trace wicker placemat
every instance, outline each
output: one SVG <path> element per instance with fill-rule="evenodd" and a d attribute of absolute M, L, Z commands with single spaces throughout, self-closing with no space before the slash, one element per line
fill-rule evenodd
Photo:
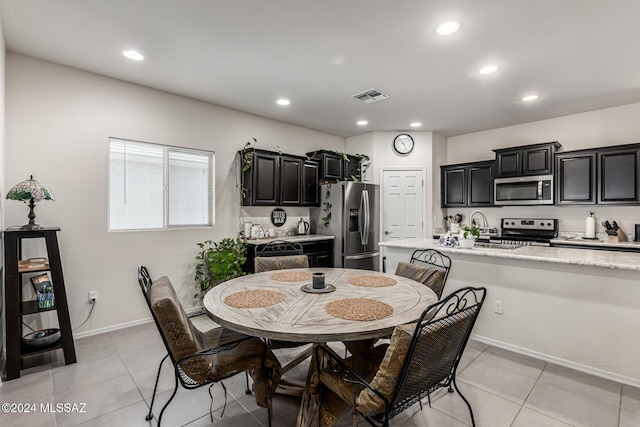
<path fill-rule="evenodd" d="M 267 290 L 246 290 L 248 291 L 243 291 L 232 294 L 224 298 L 224 304 L 237 308 L 255 308 L 266 307 L 277 304 L 286 298 L 284 294 L 280 292 Z"/>
<path fill-rule="evenodd" d="M 270 277 L 270 279 L 282 282 L 299 282 L 304 281 L 311 280 L 312 276 L 312 272 L 300 271 L 283 271 L 274 273 Z"/>
<path fill-rule="evenodd" d="M 363 298 L 351 298 L 333 301 L 325 305 L 324 309 L 331 316 L 346 320 L 367 321 L 382 319 L 392 314 L 394 309 L 389 305 L 376 300 Z"/>
<path fill-rule="evenodd" d="M 352 284 L 357 286 L 370 287 L 387 287 L 395 285 L 398 282 L 394 279 L 389 277 L 373 275 L 362 275 L 360 276 L 355 276 L 348 279 L 348 282 Z"/>

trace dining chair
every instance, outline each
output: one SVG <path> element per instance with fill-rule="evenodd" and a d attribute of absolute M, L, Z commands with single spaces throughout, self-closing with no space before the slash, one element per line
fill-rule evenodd
<path fill-rule="evenodd" d="M 138 281 L 145 299 L 168 353 L 160 363 L 148 415 L 144 418 L 149 422 L 153 417 L 153 406 L 163 363 L 169 358 L 174 367 L 175 385 L 172 395 L 162 408 L 158 417 L 158 426 L 160 426 L 164 412 L 176 394 L 179 383 L 186 389 L 194 389 L 206 385 L 212 385 L 244 371 L 252 377 L 256 403 L 268 409 L 269 425 L 271 425 L 271 401 L 281 374 L 281 366 L 274 354 L 261 340 L 220 327 L 204 332 L 194 326 L 180 304 L 170 280 L 165 276 L 152 281 L 146 267 L 138 266 Z"/>
<path fill-rule="evenodd" d="M 265 244 L 257 245 L 255 249 L 255 255 L 254 265 L 256 273 L 298 268 L 309 268 L 308 256 L 303 255 L 303 248 L 301 244 L 296 242 L 289 242 L 281 240 L 277 240 Z M 303 352 L 299 354 L 282 367 L 282 376 L 301 363 L 312 355 L 312 348 L 310 347 Z M 278 349 L 293 348 L 311 344 L 308 342 L 295 342 L 271 339 L 266 339 L 267 345 L 272 349 Z M 288 381 L 284 380 L 281 383 L 280 392 L 284 392 L 288 394 L 297 395 L 302 395 L 300 384 L 288 384 Z"/>
<path fill-rule="evenodd" d="M 450 393 L 455 389 L 468 407 L 473 427 L 475 422 L 471 405 L 458 388 L 456 381 L 456 370 L 486 295 L 486 288 L 465 287 L 426 308 L 416 323 L 395 327 L 389 344 L 377 346 L 366 352 L 343 359 L 326 346 L 316 346 L 317 371 L 312 376 L 310 392 L 320 401 L 320 425 L 329 426 L 336 422 L 348 405 L 361 415 L 373 426 L 388 426 L 391 419 L 419 401 L 422 410 L 422 398 L 427 397 L 430 406 L 430 394 L 445 386 Z M 326 367 L 321 367 L 323 362 L 328 363 Z"/>
<path fill-rule="evenodd" d="M 423 250 L 418 250 L 414 251 L 409 263 L 403 262 L 398 263 L 395 274 L 401 276 L 420 282 L 426 285 L 434 291 L 439 299 L 442 295 L 451 266 L 451 258 L 434 249 L 427 249 Z"/>
<path fill-rule="evenodd" d="M 303 255 L 303 249 L 301 243 L 282 241 L 284 240 L 277 240 L 268 243 L 257 245 L 255 249 L 254 270 L 257 273 L 267 271 L 271 271 L 296 268 L 309 268 L 308 256 Z"/>

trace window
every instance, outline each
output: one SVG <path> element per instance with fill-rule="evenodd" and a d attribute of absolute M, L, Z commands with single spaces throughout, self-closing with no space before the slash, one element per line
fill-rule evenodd
<path fill-rule="evenodd" d="M 130 230 L 161 229 L 192 226 L 213 226 L 214 152 L 188 149 L 114 138 L 110 138 L 109 143 L 109 231 Z"/>

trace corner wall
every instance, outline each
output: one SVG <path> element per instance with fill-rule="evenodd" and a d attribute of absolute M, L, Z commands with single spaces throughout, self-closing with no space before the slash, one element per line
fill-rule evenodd
<path fill-rule="evenodd" d="M 192 305 L 194 264 L 197 243 L 209 239 L 217 240 L 234 235 L 239 231 L 240 206 L 236 183 L 236 152 L 255 136 L 259 148 L 269 149 L 278 145 L 285 153 L 300 154 L 322 148 L 344 151 L 346 139 L 268 119 L 16 54 L 10 53 L 7 57 L 7 108 L 6 181 L 12 185 L 27 178 L 30 174 L 51 188 L 57 199 L 53 202 L 42 201 L 36 208 L 37 221 L 46 226 L 60 226 L 59 241 L 72 323 L 75 327 L 85 319 L 89 310 L 88 291 L 99 290 L 99 299 L 90 322 L 79 333 L 136 322 L 150 317 L 137 283 L 136 267 L 145 264 L 153 277 L 168 275 L 186 307 Z M 159 231 L 129 232 L 108 232 L 108 140 L 111 136 L 216 151 L 215 227 Z M 10 201 L 6 205 L 5 226 L 26 223 L 27 210 L 24 204 Z"/>

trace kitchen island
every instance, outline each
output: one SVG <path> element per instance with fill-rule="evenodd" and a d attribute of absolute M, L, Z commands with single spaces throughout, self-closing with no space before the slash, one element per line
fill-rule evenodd
<path fill-rule="evenodd" d="M 444 292 L 444 296 L 464 286 L 485 286 L 488 291 L 486 303 L 475 327 L 473 338 L 497 346 L 631 385 L 640 386 L 640 334 L 640 253 L 564 248 L 525 246 L 512 249 L 477 247 L 468 249 L 441 247 L 436 240 L 409 239 L 380 243 L 386 271 L 393 273 L 399 261 L 408 261 L 415 249 L 434 248 L 452 257 L 452 265 Z M 502 314 L 496 313 L 494 309 L 501 304 Z"/>

